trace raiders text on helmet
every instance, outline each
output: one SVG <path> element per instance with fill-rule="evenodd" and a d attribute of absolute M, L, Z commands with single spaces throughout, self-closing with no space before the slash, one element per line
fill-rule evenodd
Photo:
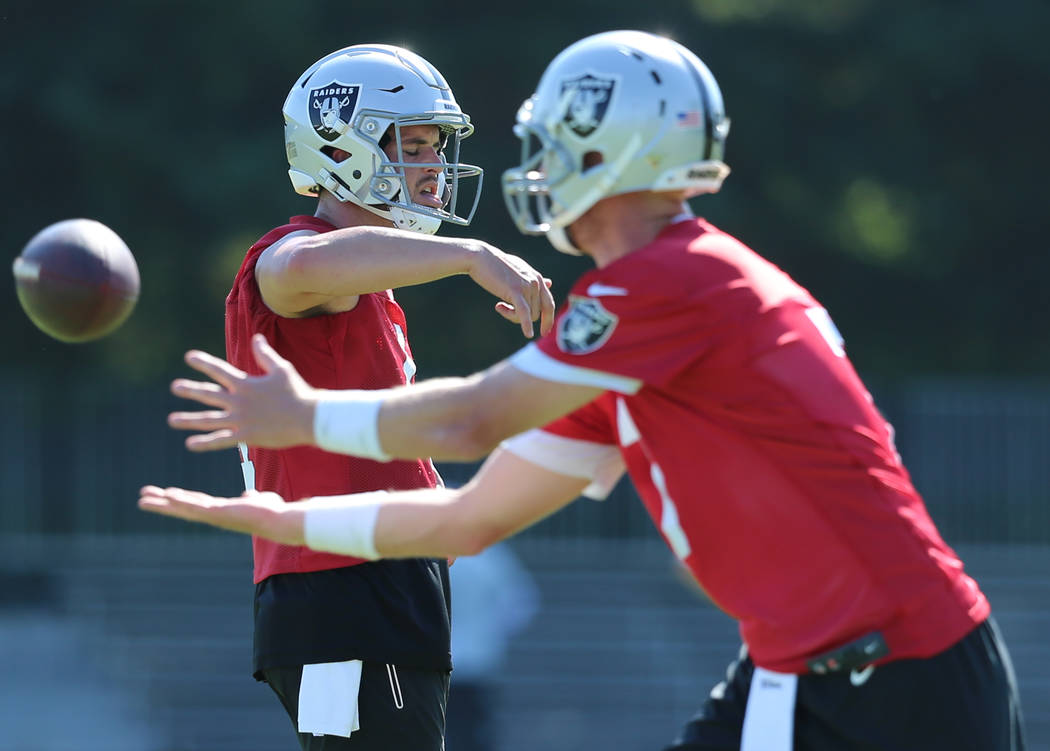
<path fill-rule="evenodd" d="M 717 191 L 730 169 L 721 161 L 729 127 L 719 86 L 705 64 L 693 53 L 673 40 L 638 31 L 613 31 L 590 36 L 568 47 L 553 60 L 542 76 L 535 94 L 519 108 L 515 130 L 523 145 L 521 164 L 503 174 L 503 192 L 511 216 L 522 233 L 545 234 L 559 251 L 578 254 L 564 230 L 599 200 L 622 193 L 651 190 L 684 190 L 688 196 Z"/>
<path fill-rule="evenodd" d="M 342 201 L 350 201 L 409 230 L 434 233 L 443 221 L 467 225 L 477 207 L 481 185 L 482 168 L 459 162 L 459 142 L 474 131 L 469 116 L 461 111 L 442 75 L 423 58 L 407 50 L 389 45 L 357 45 L 335 51 L 313 64 L 293 86 L 284 104 L 285 136 L 290 178 L 297 193 L 316 196 L 323 187 Z M 380 144 L 391 138 L 401 154 L 401 128 L 415 125 L 437 125 L 447 140 L 440 163 L 409 163 L 389 159 Z M 405 167 L 439 169 L 438 192 L 443 201 L 442 209 L 413 204 L 405 175 Z M 461 178 L 478 176 L 473 199 L 465 215 L 457 214 Z M 339 162 L 331 157 L 336 148 L 351 156 Z"/>

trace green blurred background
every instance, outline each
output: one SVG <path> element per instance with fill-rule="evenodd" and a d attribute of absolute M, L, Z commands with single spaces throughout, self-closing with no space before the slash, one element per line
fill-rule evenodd
<path fill-rule="evenodd" d="M 116 1 L 99 3 L 8 3 L 0 15 L 0 87 L 5 105 L 4 146 L 0 153 L 8 218 L 0 228 L 0 242 L 11 258 L 38 229 L 55 220 L 86 215 L 111 225 L 126 239 L 142 266 L 142 299 L 134 317 L 116 337 L 89 347 L 58 346 L 25 325 L 10 294 L 3 297 L 10 362 L 27 369 L 76 368 L 142 382 L 164 381 L 188 346 L 222 349 L 221 302 L 248 243 L 292 213 L 312 211 L 311 200 L 293 195 L 285 173 L 280 106 L 296 75 L 322 54 L 354 42 L 379 41 L 406 45 L 437 64 L 478 127 L 464 154 L 489 170 L 487 187 L 470 233 L 520 253 L 554 277 L 561 293 L 583 266 L 553 253 L 544 240 L 519 237 L 507 218 L 498 189 L 499 174 L 519 156 L 510 128 L 518 104 L 530 94 L 547 61 L 570 42 L 595 31 L 635 27 L 669 34 L 699 53 L 719 79 L 733 123 L 726 157 L 733 171 L 721 195 L 697 201 L 697 210 L 781 265 L 824 301 L 846 337 L 860 371 L 890 377 L 925 373 L 1044 374 L 1050 369 L 1050 338 L 1034 335 L 1049 323 L 1042 287 L 1050 267 L 1046 244 L 1050 55 L 1050 7 L 1042 0 L 894 3 L 865 0 L 660 0 L 643 4 L 621 0 L 575 0 L 551 6 L 403 0 L 387 9 L 369 2 Z M 450 282 L 402 293 L 419 335 L 412 341 L 424 375 L 467 371 L 490 363 L 520 343 L 489 310 L 491 301 L 469 284 Z"/>
<path fill-rule="evenodd" d="M 180 356 L 190 347 L 223 351 L 223 299 L 246 248 L 293 213 L 313 213 L 312 200 L 294 195 L 286 175 L 280 109 L 289 86 L 315 58 L 351 43 L 382 42 L 409 46 L 439 67 L 478 129 L 464 145 L 464 159 L 489 171 L 474 225 L 441 232 L 477 236 L 521 255 L 553 278 L 558 301 L 588 262 L 558 254 L 542 239 L 520 237 L 506 215 L 498 188 L 500 172 L 519 158 L 512 117 L 551 57 L 579 37 L 607 29 L 636 28 L 668 34 L 700 54 L 720 82 L 732 122 L 726 158 L 733 171 L 720 194 L 695 200 L 694 209 L 784 268 L 823 301 L 845 336 L 851 359 L 898 430 L 902 453 L 949 543 L 962 545 L 1013 639 L 1035 748 L 1050 749 L 1050 653 L 1041 641 L 1050 630 L 1050 345 L 1047 295 L 1050 149 L 1050 5 L 1044 0 L 890 3 L 867 0 L 570 0 L 554 5 L 403 1 L 394 3 L 161 0 L 44 3 L 15 0 L 0 4 L 0 171 L 6 216 L 0 236 L 9 263 L 38 229 L 63 218 L 92 217 L 114 228 L 134 251 L 142 273 L 142 295 L 135 313 L 119 332 L 100 342 L 71 346 L 49 340 L 21 315 L 11 280 L 0 304 L 7 349 L 0 361 L 0 539 L 0 608 L 45 613 L 51 624 L 109 616 L 93 648 L 120 653 L 163 703 L 173 703 L 156 643 L 135 651 L 131 622 L 111 614 L 146 611 L 160 590 L 186 621 L 165 610 L 169 649 L 214 637 L 214 617 L 237 634 L 215 651 L 237 655 L 226 702 L 199 700 L 258 729 L 265 723 L 229 697 L 254 690 L 244 665 L 247 550 L 242 541 L 184 528 L 134 510 L 135 489 L 148 481 L 237 493 L 240 477 L 233 455 L 189 456 L 162 420 L 177 401 L 167 395 L 167 381 L 187 373 Z M 473 372 L 521 346 L 520 332 L 491 311 L 493 300 L 464 278 L 399 291 L 421 377 Z M 570 565 L 600 576 L 611 545 L 659 543 L 627 487 L 606 506 L 578 504 L 525 535 L 523 553 L 547 578 L 547 603 L 555 603 Z M 536 748 L 572 748 L 573 729 L 596 714 L 623 748 L 645 748 L 673 732 L 662 716 L 650 734 L 634 736 L 611 679 L 582 693 L 605 697 L 579 721 L 543 705 L 541 690 L 521 700 L 550 732 Z M 707 667 L 658 690 L 641 679 L 626 682 L 683 721 L 732 653 L 731 628 L 711 614 L 724 642 Z M 241 749 L 246 735 L 233 730 L 225 747 L 197 721 L 171 710 L 163 737 L 130 741 L 129 749 Z M 181 599 L 147 576 L 136 588 L 122 577 L 185 564 L 195 583 Z M 217 617 L 207 584 L 233 569 L 236 615 Z M 671 668 L 685 659 L 650 635 L 640 664 Z M 138 737 L 123 725 L 105 736 L 109 751 Z M 7 705 L 5 721 L 35 716 L 32 703 Z M 0 733 L 0 751 L 21 751 L 29 745 Z M 267 719 L 279 711 L 260 695 Z M 448 478 L 464 477 L 465 468 L 447 467 Z M 531 652 L 521 665 L 546 664 Z M 560 615 L 579 620 L 580 606 Z M 629 632 L 616 644 L 640 642 Z"/>

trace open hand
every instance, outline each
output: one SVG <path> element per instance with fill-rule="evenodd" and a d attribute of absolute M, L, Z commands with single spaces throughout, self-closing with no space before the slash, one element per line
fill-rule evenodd
<path fill-rule="evenodd" d="M 185 356 L 186 363 L 215 381 L 207 382 L 178 379 L 172 382 L 171 389 L 176 396 L 197 401 L 216 409 L 196 412 L 174 412 L 169 415 L 168 423 L 172 428 L 201 432 L 186 439 L 186 447 L 192 451 L 206 451 L 233 447 L 239 443 L 268 448 L 280 448 L 313 443 L 313 420 L 317 397 L 291 364 L 274 351 L 261 334 L 252 337 L 253 354 L 265 374 L 252 377 L 226 361 L 203 352 L 191 349 Z"/>

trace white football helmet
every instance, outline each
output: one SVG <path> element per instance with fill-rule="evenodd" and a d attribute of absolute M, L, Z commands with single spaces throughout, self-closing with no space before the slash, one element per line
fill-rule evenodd
<path fill-rule="evenodd" d="M 468 115 L 462 112 L 440 72 L 419 55 L 392 45 L 355 45 L 331 53 L 309 67 L 290 90 L 283 108 L 289 175 L 297 193 L 317 196 L 323 187 L 343 202 L 349 201 L 394 222 L 399 228 L 431 234 L 437 231 L 442 221 L 468 225 L 477 207 L 481 186 L 482 168 L 459 162 L 459 141 L 474 132 Z M 400 155 L 401 127 L 414 125 L 438 125 L 446 139 L 441 162 L 432 164 L 389 160 L 381 145 L 394 138 Z M 413 204 L 403 168 L 439 167 L 438 190 L 444 207 L 434 208 Z M 457 213 L 461 177 L 478 176 L 473 202 L 465 217 Z M 344 161 L 336 162 L 331 155 L 336 148 L 351 154 Z"/>
<path fill-rule="evenodd" d="M 503 173 L 503 193 L 511 216 L 523 234 L 543 234 L 563 253 L 578 254 L 565 229 L 602 198 L 634 191 L 686 190 L 688 196 L 719 190 L 730 169 L 722 162 L 724 143 L 729 127 L 719 86 L 705 64 L 683 45 L 666 38 L 639 31 L 613 31 L 590 36 L 569 46 L 552 61 L 543 74 L 535 94 L 520 107 L 514 131 L 523 143 L 521 164 Z"/>

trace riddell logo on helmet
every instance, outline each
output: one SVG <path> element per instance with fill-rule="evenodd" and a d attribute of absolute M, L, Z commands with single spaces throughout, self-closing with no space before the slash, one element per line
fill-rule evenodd
<path fill-rule="evenodd" d="M 360 85 L 349 85 L 333 82 L 325 86 L 310 90 L 309 109 L 311 124 L 320 137 L 328 141 L 334 141 L 341 135 L 352 120 L 360 90 Z"/>
<path fill-rule="evenodd" d="M 687 171 L 687 179 L 713 179 L 719 177 L 719 170 L 714 167 L 709 168 L 692 168 Z"/>
<path fill-rule="evenodd" d="M 587 137 L 599 127 L 604 119 L 615 88 L 616 82 L 612 79 L 598 77 L 588 73 L 575 78 L 562 81 L 561 92 L 564 98 L 567 92 L 573 92 L 563 120 L 573 132 L 582 138 Z"/>

